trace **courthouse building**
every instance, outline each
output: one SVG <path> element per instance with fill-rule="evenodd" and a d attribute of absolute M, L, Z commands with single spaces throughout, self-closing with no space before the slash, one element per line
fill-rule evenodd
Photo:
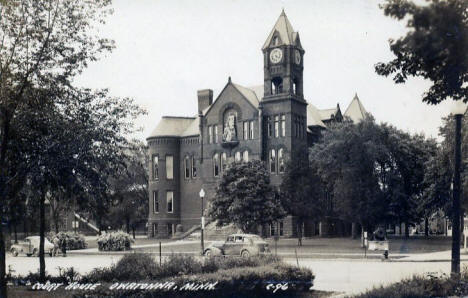
<path fill-rule="evenodd" d="M 198 109 L 193 117 L 182 117 L 164 116 L 147 139 L 151 164 L 149 176 L 149 205 L 148 232 L 150 237 L 171 237 L 175 232 L 176 225 L 181 224 L 184 231 L 200 224 L 201 204 L 199 193 L 203 187 L 205 194 L 205 211 L 214 195 L 215 188 L 230 161 L 247 161 L 255 159 L 264 161 L 271 175 L 271 183 L 276 186 L 280 185 L 287 161 L 293 152 L 306 151 L 316 140 L 321 130 L 325 129 L 330 122 L 343 120 L 343 116 L 348 116 L 355 121 L 362 119 L 366 112 L 356 95 L 343 115 L 338 103 L 329 109 L 319 110 L 310 102 L 306 101 L 303 87 L 304 57 L 305 51 L 302 46 L 298 32 L 294 31 L 283 10 L 262 48 L 264 68 L 263 85 L 252 87 L 244 87 L 227 78 L 227 83 L 215 99 L 212 89 L 198 90 Z M 295 232 L 294 225 L 294 218 L 288 217 L 276 225 L 276 231 L 282 236 L 293 236 Z"/>

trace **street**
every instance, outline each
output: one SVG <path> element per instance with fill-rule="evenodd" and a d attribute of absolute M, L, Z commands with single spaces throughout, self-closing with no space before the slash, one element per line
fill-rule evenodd
<path fill-rule="evenodd" d="M 299 258 L 299 265 L 309 268 L 313 271 L 316 277 L 314 284 L 314 288 L 318 290 L 340 292 L 348 294 L 354 294 L 382 284 L 389 284 L 400 280 L 409 277 L 414 274 L 423 274 L 431 272 L 444 273 L 449 273 L 450 269 L 450 262 L 446 261 L 441 262 L 427 261 L 393 261 L 383 262 L 379 260 L 357 259 L 352 260 L 348 259 L 326 260 L 303 258 Z M 46 269 L 48 273 L 54 275 L 58 274 L 58 268 L 75 267 L 81 274 L 86 273 L 97 267 L 105 267 L 117 262 L 123 255 L 112 255 L 108 254 L 96 255 L 87 255 L 71 254 L 66 257 L 45 258 L 46 264 Z M 39 267 L 39 259 L 30 257 L 12 257 L 8 254 L 7 259 L 7 266 L 14 270 L 13 274 L 27 275 L 29 271 L 36 272 Z M 283 259 L 289 264 L 296 265 L 296 259 L 290 258 Z"/>

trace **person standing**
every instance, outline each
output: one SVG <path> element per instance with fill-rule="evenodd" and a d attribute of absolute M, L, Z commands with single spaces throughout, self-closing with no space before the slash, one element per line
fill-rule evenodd
<path fill-rule="evenodd" d="M 59 250 L 60 246 L 60 241 L 58 237 L 56 235 L 53 239 L 53 246 L 54 244 L 53 253 L 54 258 L 57 254 Z"/>
<path fill-rule="evenodd" d="M 61 242 L 61 246 L 62 254 L 63 257 L 66 257 L 66 238 L 63 238 Z"/>

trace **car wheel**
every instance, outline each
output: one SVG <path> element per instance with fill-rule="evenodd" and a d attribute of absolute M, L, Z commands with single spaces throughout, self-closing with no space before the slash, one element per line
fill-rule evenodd
<path fill-rule="evenodd" d="M 249 251 L 245 250 L 243 252 L 242 250 L 241 256 L 244 258 L 249 258 L 250 256 L 250 255 Z"/>
<path fill-rule="evenodd" d="M 53 255 L 53 250 L 50 250 L 49 252 L 49 256 L 52 257 Z"/>
<path fill-rule="evenodd" d="M 212 257 L 213 256 L 213 252 L 209 249 L 205 251 L 205 256 L 208 257 Z"/>
<path fill-rule="evenodd" d="M 11 251 L 11 253 L 13 257 L 17 257 L 19 253 L 18 252 L 17 250 L 13 248 Z"/>
<path fill-rule="evenodd" d="M 38 256 L 38 252 L 37 248 L 34 248 L 32 252 L 32 256 Z"/>

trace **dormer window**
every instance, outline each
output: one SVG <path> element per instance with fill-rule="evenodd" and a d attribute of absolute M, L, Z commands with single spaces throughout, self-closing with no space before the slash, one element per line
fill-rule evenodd
<path fill-rule="evenodd" d="M 274 36 L 273 38 L 272 45 L 274 46 L 278 46 L 279 44 L 279 40 L 278 36 Z"/>

